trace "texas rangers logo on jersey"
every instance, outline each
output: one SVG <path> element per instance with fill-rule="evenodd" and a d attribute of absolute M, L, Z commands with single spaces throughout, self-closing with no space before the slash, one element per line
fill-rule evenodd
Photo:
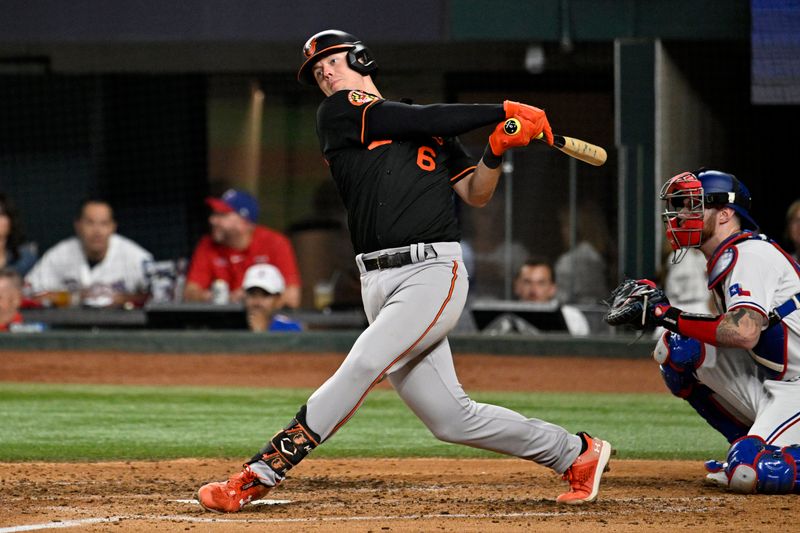
<path fill-rule="evenodd" d="M 750 296 L 751 292 L 746 290 L 738 283 L 730 286 L 729 289 L 729 293 L 731 297 L 740 296 Z"/>
<path fill-rule="evenodd" d="M 378 98 L 376 96 L 359 90 L 352 90 L 348 95 L 348 99 L 350 103 L 356 106 L 360 106 L 366 103 L 372 102 Z"/>

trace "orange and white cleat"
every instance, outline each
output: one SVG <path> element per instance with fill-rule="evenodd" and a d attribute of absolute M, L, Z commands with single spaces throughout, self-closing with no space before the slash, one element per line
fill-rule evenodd
<path fill-rule="evenodd" d="M 610 469 L 608 465 L 612 451 L 610 443 L 583 433 L 578 433 L 587 443 L 588 447 L 575 461 L 562 477 L 570 483 L 570 491 L 557 496 L 557 503 L 575 505 L 593 502 L 597 497 L 602 474 Z"/>
<path fill-rule="evenodd" d="M 272 488 L 260 482 L 258 476 L 246 464 L 242 472 L 232 475 L 227 481 L 209 483 L 199 488 L 196 494 L 196 499 L 205 510 L 220 513 L 230 513 L 240 511 L 246 504 L 264 497 Z"/>

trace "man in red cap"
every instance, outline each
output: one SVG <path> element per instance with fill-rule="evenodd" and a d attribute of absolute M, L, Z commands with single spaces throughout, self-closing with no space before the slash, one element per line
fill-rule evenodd
<path fill-rule="evenodd" d="M 212 211 L 209 218 L 210 234 L 202 237 L 194 252 L 189 269 L 184 295 L 186 301 L 212 301 L 212 284 L 219 279 L 226 284 L 230 292 L 230 300 L 234 302 L 241 301 L 243 297 L 242 283 L 246 270 L 253 264 L 269 263 L 278 268 L 287 284 L 280 304 L 294 308 L 298 307 L 301 299 L 301 282 L 294 250 L 288 238 L 279 232 L 257 224 L 259 209 L 255 197 L 241 190 L 229 189 L 220 198 L 210 197 L 205 200 Z"/>

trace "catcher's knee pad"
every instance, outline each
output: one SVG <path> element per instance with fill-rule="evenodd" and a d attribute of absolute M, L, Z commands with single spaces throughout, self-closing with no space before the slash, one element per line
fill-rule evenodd
<path fill-rule="evenodd" d="M 699 341 L 666 330 L 657 343 L 652 356 L 659 364 L 663 380 L 673 395 L 686 399 L 692 394 L 695 385 L 698 381 L 693 371 L 700 366 L 704 357 L 704 345 Z"/>
<path fill-rule="evenodd" d="M 657 343 L 653 353 L 654 358 L 660 365 L 668 365 L 679 371 L 688 371 L 697 369 L 702 363 L 705 356 L 705 345 L 700 341 L 666 330 Z"/>
<path fill-rule="evenodd" d="M 692 372 L 677 370 L 671 366 L 663 364 L 659 366 L 663 380 L 672 394 L 681 398 L 686 399 L 690 396 L 694 387 L 699 382 Z"/>

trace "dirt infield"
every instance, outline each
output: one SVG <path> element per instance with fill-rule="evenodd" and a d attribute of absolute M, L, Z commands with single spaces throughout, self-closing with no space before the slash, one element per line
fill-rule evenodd
<path fill-rule="evenodd" d="M 226 460 L 189 460 L 146 462 L 76 463 L 0 463 L 0 533 L 62 527 L 91 531 L 398 531 L 526 531 L 763 530 L 794 529 L 797 496 L 736 496 L 702 484 L 702 465 L 698 462 L 613 460 L 596 504 L 571 508 L 556 505 L 553 500 L 567 484 L 549 470 L 518 459 L 307 459 L 266 502 L 235 515 L 209 515 L 192 502 L 194 492 L 203 482 L 225 478 L 242 458 Z M 341 362 L 342 354 L 240 355 L 157 355 L 110 353 L 2 353 L 0 357 L 0 381 L 78 383 L 285 386 L 287 379 L 295 386 L 317 387 Z M 653 361 L 554 357 L 538 358 L 462 355 L 455 362 L 466 390 L 664 392 Z"/>

